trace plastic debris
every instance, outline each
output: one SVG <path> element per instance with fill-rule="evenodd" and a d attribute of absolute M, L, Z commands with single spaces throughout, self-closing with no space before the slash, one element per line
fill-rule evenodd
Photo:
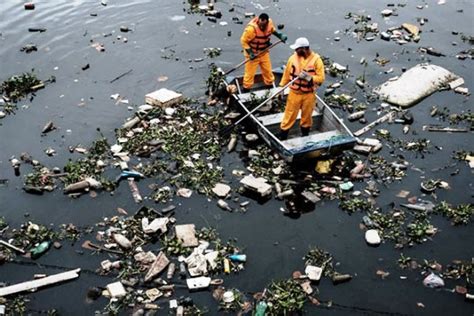
<path fill-rule="evenodd" d="M 190 278 L 186 279 L 186 283 L 188 287 L 188 289 L 192 290 L 196 290 L 208 288 L 211 282 L 211 278 L 202 276 L 203 277 Z"/>
<path fill-rule="evenodd" d="M 322 268 L 310 265 L 307 265 L 305 269 L 305 273 L 311 281 L 319 281 L 322 275 L 323 270 Z"/>
<path fill-rule="evenodd" d="M 395 80 L 389 81 L 374 89 L 374 92 L 380 96 L 383 100 L 403 107 L 407 107 L 413 105 L 421 99 L 430 95 L 443 86 L 454 80 L 458 79 L 459 77 L 453 73 L 439 66 L 428 64 L 419 64 L 408 70 Z"/>
<path fill-rule="evenodd" d="M 240 182 L 246 188 L 257 192 L 262 196 L 266 196 L 272 193 L 272 186 L 268 184 L 264 178 L 256 178 L 251 175 L 248 175 L 243 178 Z"/>
<path fill-rule="evenodd" d="M 106 288 L 111 298 L 117 298 L 124 297 L 127 293 L 123 285 L 120 281 L 116 281 L 118 282 L 111 283 L 106 286 Z"/>
<path fill-rule="evenodd" d="M 228 203 L 221 199 L 220 198 L 217 202 L 217 205 L 222 209 L 228 211 L 232 211 L 232 208 L 230 207 Z"/>
<path fill-rule="evenodd" d="M 185 247 L 195 247 L 199 244 L 198 240 L 195 235 L 196 235 L 195 226 L 194 224 L 186 224 L 184 225 L 176 225 L 175 228 L 176 237 L 180 240 L 182 241 L 182 245 Z"/>
<path fill-rule="evenodd" d="M 230 138 L 229 142 L 227 146 L 227 152 L 231 152 L 235 149 L 237 142 L 237 136 L 234 134 L 232 134 Z"/>
<path fill-rule="evenodd" d="M 170 221 L 168 217 L 156 218 L 151 222 L 150 223 L 148 217 L 143 217 L 141 221 L 143 231 L 147 234 L 157 233 L 155 232 L 159 231 L 162 233 L 166 233 L 167 231 L 167 225 Z"/>
<path fill-rule="evenodd" d="M 182 197 L 186 198 L 190 198 L 193 192 L 193 191 L 187 188 L 181 188 L 177 190 L 176 195 Z"/>
<path fill-rule="evenodd" d="M 378 245 L 381 243 L 381 239 L 377 230 L 375 229 L 371 229 L 366 231 L 365 236 L 366 242 L 370 245 Z"/>
<path fill-rule="evenodd" d="M 163 271 L 170 262 L 169 260 L 163 252 L 160 252 L 153 263 L 150 267 L 146 275 L 145 276 L 144 281 L 147 282 L 151 280 L 156 277 L 159 273 Z"/>
<path fill-rule="evenodd" d="M 229 258 L 231 261 L 238 262 L 246 262 L 247 258 L 248 257 L 244 254 L 232 254 L 234 255 L 230 255 Z"/>
<path fill-rule="evenodd" d="M 346 182 L 339 184 L 339 188 L 344 191 L 347 191 L 352 190 L 352 189 L 354 186 L 352 182 L 348 181 L 349 182 Z"/>
<path fill-rule="evenodd" d="M 444 287 L 445 285 L 444 280 L 440 277 L 433 273 L 428 274 L 423 280 L 423 285 L 427 287 L 434 288 Z"/>
<path fill-rule="evenodd" d="M 145 102 L 148 104 L 156 106 L 165 107 L 169 107 L 175 104 L 182 102 L 183 98 L 183 95 L 167 89 L 163 88 L 148 94 L 145 97 Z"/>
<path fill-rule="evenodd" d="M 34 248 L 30 250 L 31 255 L 32 259 L 36 259 L 48 251 L 51 245 L 51 241 L 44 241 L 42 242 Z"/>
<path fill-rule="evenodd" d="M 134 179 L 133 178 L 129 178 L 127 179 L 129 186 L 130 190 L 132 194 L 133 198 L 136 203 L 140 203 L 143 200 L 141 196 L 137 185 L 136 184 Z"/>
<path fill-rule="evenodd" d="M 219 198 L 224 198 L 230 193 L 231 189 L 231 187 L 225 184 L 221 183 L 217 183 L 212 190 L 216 196 L 221 197 Z"/>

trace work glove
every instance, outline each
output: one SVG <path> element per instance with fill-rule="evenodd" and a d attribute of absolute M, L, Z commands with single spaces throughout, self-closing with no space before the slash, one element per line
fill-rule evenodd
<path fill-rule="evenodd" d="M 249 58 L 250 60 L 254 60 L 256 57 L 253 52 L 251 48 L 247 48 L 249 49 L 246 49 L 247 54 L 248 52 Z"/>
<path fill-rule="evenodd" d="M 283 42 L 286 43 L 286 42 L 288 38 L 286 34 L 276 31 L 273 34 Z"/>
<path fill-rule="evenodd" d="M 312 81 L 312 76 L 307 73 L 303 71 L 299 73 L 298 78 L 309 82 Z"/>

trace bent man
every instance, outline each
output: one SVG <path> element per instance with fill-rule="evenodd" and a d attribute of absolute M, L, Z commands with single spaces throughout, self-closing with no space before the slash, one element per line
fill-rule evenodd
<path fill-rule="evenodd" d="M 243 48 L 245 58 L 250 59 L 245 65 L 245 71 L 243 81 L 243 85 L 244 91 L 248 91 L 254 84 L 254 78 L 258 66 L 260 66 L 264 82 L 264 84 L 269 86 L 273 84 L 274 80 L 269 52 L 267 51 L 259 55 L 257 55 L 271 45 L 270 40 L 271 35 L 273 34 L 285 43 L 288 37 L 284 34 L 276 31 L 272 21 L 266 13 L 262 13 L 250 21 L 246 27 L 241 37 L 241 44 Z"/>
<path fill-rule="evenodd" d="M 302 136 L 308 136 L 312 125 L 312 113 L 316 104 L 316 97 L 315 92 L 316 88 L 324 82 L 325 78 L 324 65 L 320 56 L 312 51 L 309 46 L 309 42 L 307 38 L 301 37 L 296 40 L 294 44 L 289 46 L 296 51 L 288 60 L 284 73 L 279 85 L 282 87 L 295 78 L 299 78 L 290 85 L 290 91 L 288 96 L 284 114 L 280 127 L 280 139 L 283 140 L 287 139 L 289 131 L 296 121 L 299 111 L 301 110 L 301 116 L 300 125 Z"/>

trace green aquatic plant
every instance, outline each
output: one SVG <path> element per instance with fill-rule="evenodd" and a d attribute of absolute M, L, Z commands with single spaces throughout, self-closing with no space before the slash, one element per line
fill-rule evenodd
<path fill-rule="evenodd" d="M 371 209 L 372 208 L 372 204 L 367 200 L 362 199 L 357 197 L 355 198 L 343 200 L 339 203 L 339 207 L 350 214 L 351 214 L 357 211 L 367 211 Z"/>
<path fill-rule="evenodd" d="M 323 271 L 323 275 L 328 277 L 332 277 L 336 272 L 334 268 L 333 261 L 333 256 L 328 252 L 316 247 L 310 249 L 306 255 L 302 258 L 305 260 L 305 265 L 310 265 L 320 267 Z"/>
<path fill-rule="evenodd" d="M 474 206 L 471 204 L 461 204 L 457 206 L 450 205 L 445 201 L 443 201 L 434 207 L 434 212 L 441 214 L 446 217 L 450 219 L 453 225 L 459 225 L 463 224 L 465 225 L 469 224 L 474 213 Z"/>
<path fill-rule="evenodd" d="M 33 71 L 17 75 L 12 76 L 0 84 L 0 92 L 13 102 L 16 102 L 21 99 L 27 96 L 31 92 L 35 90 L 34 88 L 42 83 L 42 81 L 38 79 L 34 73 L 34 69 L 31 70 Z"/>
<path fill-rule="evenodd" d="M 287 279 L 289 280 L 273 281 L 267 289 L 267 294 L 266 296 L 269 315 L 290 315 L 295 312 L 301 312 L 305 303 L 307 298 L 305 293 L 299 283 L 292 279 Z"/>

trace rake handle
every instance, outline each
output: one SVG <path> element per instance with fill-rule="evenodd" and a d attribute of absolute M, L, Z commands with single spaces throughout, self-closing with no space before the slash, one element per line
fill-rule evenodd
<path fill-rule="evenodd" d="M 269 97 L 252 110 L 246 114 L 236 122 L 226 128 L 229 132 L 230 131 L 249 116 L 255 112 L 260 108 L 267 103 L 276 96 L 282 92 L 287 88 L 295 81 L 300 77 L 296 77 L 293 79 L 280 89 L 274 93 Z"/>
<path fill-rule="evenodd" d="M 248 58 L 250 59 L 246 59 L 241 62 L 233 68 L 224 73 L 224 75 L 227 75 L 232 72 L 239 68 L 243 65 L 250 61 L 252 59 Z M 278 41 L 274 43 L 258 53 L 259 54 L 255 55 L 255 58 L 268 51 L 275 46 L 280 43 L 284 41 L 280 40 L 278 40 Z"/>

